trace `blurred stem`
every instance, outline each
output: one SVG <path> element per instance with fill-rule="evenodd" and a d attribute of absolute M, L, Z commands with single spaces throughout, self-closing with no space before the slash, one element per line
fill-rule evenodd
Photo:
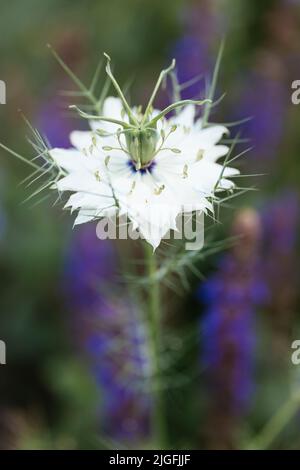
<path fill-rule="evenodd" d="M 287 424 L 291 421 L 299 410 L 300 406 L 300 392 L 292 395 L 288 401 L 284 403 L 280 409 L 272 417 L 267 423 L 259 434 L 247 446 L 248 449 L 257 449 L 264 450 L 270 447 L 273 442 L 283 430 Z"/>
<path fill-rule="evenodd" d="M 161 314 L 160 291 L 159 282 L 155 279 L 155 275 L 157 268 L 156 257 L 152 250 L 152 248 L 146 241 L 144 245 L 145 253 L 146 267 L 148 272 L 149 282 L 149 290 L 148 294 L 149 306 L 148 304 L 149 312 L 148 318 L 150 338 L 150 344 L 152 353 L 154 380 L 152 389 L 153 391 L 153 430 L 156 445 L 163 449 L 166 443 L 165 415 L 164 410 L 163 388 L 161 384 L 160 357 L 161 345 Z"/>

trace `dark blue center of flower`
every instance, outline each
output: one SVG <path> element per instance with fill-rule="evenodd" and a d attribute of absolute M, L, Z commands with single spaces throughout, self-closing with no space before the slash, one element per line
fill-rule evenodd
<path fill-rule="evenodd" d="M 151 173 L 153 169 L 156 165 L 156 162 L 154 161 L 151 162 L 146 166 L 139 169 L 136 168 L 135 164 L 132 160 L 128 160 L 127 164 L 132 172 L 134 173 L 139 172 L 140 174 L 144 174 L 148 172 Z"/>

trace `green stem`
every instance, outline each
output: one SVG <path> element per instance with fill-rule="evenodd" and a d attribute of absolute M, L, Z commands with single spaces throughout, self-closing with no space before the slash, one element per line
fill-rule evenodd
<path fill-rule="evenodd" d="M 270 419 L 259 434 L 247 446 L 248 449 L 257 449 L 264 450 L 270 447 L 270 446 L 277 437 L 283 430 L 287 424 L 291 421 L 298 411 L 300 407 L 300 393 L 292 395 L 288 401 L 284 403 L 274 416 Z"/>
<path fill-rule="evenodd" d="M 155 445 L 160 448 L 164 448 L 166 444 L 166 437 L 165 420 L 164 405 L 163 390 L 161 382 L 160 360 L 161 344 L 161 316 L 160 293 L 159 283 L 155 278 L 157 267 L 155 253 L 153 253 L 151 246 L 145 242 L 145 250 L 146 266 L 148 271 L 149 281 L 149 310 L 148 319 L 150 338 L 150 345 L 153 363 L 153 374 L 154 378 L 153 389 L 153 430 L 155 441 Z"/>

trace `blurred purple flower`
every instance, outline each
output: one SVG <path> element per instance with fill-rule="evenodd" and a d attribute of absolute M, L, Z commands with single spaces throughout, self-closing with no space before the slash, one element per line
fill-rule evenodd
<path fill-rule="evenodd" d="M 96 379 L 104 393 L 104 399 L 102 412 L 104 419 L 106 433 L 116 438 L 123 438 L 127 440 L 141 439 L 149 433 L 150 402 L 149 397 L 145 389 L 149 370 L 146 332 L 142 326 L 135 306 L 129 302 L 124 306 L 122 301 L 115 301 L 101 306 L 101 313 L 90 322 L 90 329 L 92 333 L 86 337 L 86 349 L 93 361 L 93 371 Z"/>
<path fill-rule="evenodd" d="M 85 227 L 76 228 L 73 233 L 74 235 L 69 248 L 67 262 L 65 268 L 65 290 L 70 308 L 92 310 L 99 307 L 100 302 L 105 299 L 101 294 L 105 286 L 111 290 L 114 282 L 116 282 L 118 262 L 116 253 L 113 244 L 109 241 L 103 240 L 99 240 L 96 235 L 96 231 L 94 225 L 89 225 Z"/>
<path fill-rule="evenodd" d="M 242 240 L 226 255 L 221 259 L 217 272 L 206 281 L 200 291 L 200 298 L 206 306 L 206 310 L 203 323 L 204 345 L 204 361 L 208 368 L 211 386 L 216 399 L 222 406 L 234 413 L 239 412 L 247 406 L 252 390 L 252 365 L 254 341 L 253 321 L 256 307 L 265 300 L 267 293 L 266 287 L 262 279 L 259 256 L 260 232 L 260 222 L 257 214 L 248 208 L 240 212 L 235 220 L 233 229 L 234 233 L 242 236 Z"/>
<path fill-rule="evenodd" d="M 256 308 L 265 302 L 268 294 L 266 286 L 263 280 L 259 255 L 259 250 L 261 238 L 260 220 L 256 212 L 250 209 L 243 209 L 236 217 L 233 227 L 233 234 L 243 237 L 220 261 L 217 272 L 209 278 L 199 290 L 199 298 L 204 304 L 206 309 L 202 323 L 203 343 L 203 360 L 207 370 L 210 395 L 210 412 L 209 421 L 213 428 L 217 430 L 210 438 L 218 448 L 229 448 L 233 446 L 234 430 L 237 418 L 246 412 L 253 392 L 253 359 L 255 340 L 254 322 Z"/>
<path fill-rule="evenodd" d="M 216 274 L 209 279 L 200 290 L 200 298 L 206 305 L 206 311 L 202 326 L 203 330 L 204 347 L 203 360 L 208 369 L 213 390 L 225 407 L 230 409 L 234 413 L 238 412 L 247 407 L 252 391 L 252 368 L 254 341 L 254 327 L 253 323 L 256 306 L 263 300 L 266 292 L 262 280 L 257 276 L 259 269 L 258 261 L 247 263 L 247 266 L 243 266 L 230 254 L 223 258 Z"/>
<path fill-rule="evenodd" d="M 258 71 L 252 71 L 248 76 L 243 85 L 244 92 L 235 110 L 235 119 L 248 117 L 252 119 L 241 125 L 242 134 L 250 140 L 250 145 L 254 147 L 251 153 L 255 159 L 261 162 L 260 167 L 265 166 L 270 159 L 275 159 L 280 142 L 284 131 L 285 113 L 288 101 L 285 84 L 279 80 L 268 76 Z"/>
<path fill-rule="evenodd" d="M 66 116 L 66 111 L 62 109 L 60 102 L 56 97 L 50 97 L 42 105 L 38 114 L 37 119 L 39 123 L 38 127 L 42 135 L 45 136 L 52 147 L 70 148 L 69 136 L 72 130 L 72 120 Z"/>
<path fill-rule="evenodd" d="M 297 192 L 293 191 L 287 191 L 282 193 L 265 206 L 262 212 L 263 221 L 264 237 L 269 254 L 268 258 L 270 262 L 276 262 L 276 258 L 275 254 L 287 255 L 292 256 L 296 246 L 297 238 L 297 230 L 299 222 L 299 198 Z M 269 271 L 273 272 L 271 265 Z M 280 273 L 280 269 L 275 271 Z"/>
<path fill-rule="evenodd" d="M 183 34 L 174 45 L 170 55 L 176 59 L 179 84 L 183 84 L 198 77 L 202 78 L 181 92 L 182 99 L 198 98 L 204 96 L 206 92 L 205 85 L 205 80 L 212 71 L 214 64 L 212 49 L 216 43 L 216 33 L 223 29 L 224 24 L 221 23 L 220 18 L 216 13 L 210 2 L 203 0 L 193 5 L 185 6 L 181 16 L 183 19 Z"/>
<path fill-rule="evenodd" d="M 200 37 L 186 34 L 177 41 L 172 51 L 172 56 L 176 59 L 177 67 L 177 76 L 179 84 L 183 84 L 199 76 L 199 80 L 195 83 L 185 89 L 182 90 L 181 97 L 183 99 L 197 98 L 202 97 L 205 91 L 205 77 L 212 67 L 211 58 L 208 45 Z"/>
<path fill-rule="evenodd" d="M 65 289 L 67 301 L 73 314 L 74 329 L 80 345 L 90 361 L 93 375 L 103 395 L 100 412 L 102 419 L 102 428 L 107 434 L 116 439 L 135 440 L 141 439 L 147 435 L 149 429 L 150 403 L 149 395 L 146 394 L 145 385 L 149 371 L 147 343 L 147 339 L 143 324 L 140 320 L 138 307 L 117 279 L 118 259 L 112 242 L 98 240 L 94 228 L 88 225 L 76 231 L 67 258 L 65 272 Z"/>
<path fill-rule="evenodd" d="M 274 352 L 277 358 L 287 357 L 287 352 L 290 348 L 291 337 L 291 333 L 295 316 L 299 287 L 299 271 L 297 259 L 297 241 L 299 222 L 299 195 L 294 191 L 288 191 L 280 194 L 266 205 L 262 212 L 263 232 L 264 244 L 263 248 L 264 270 L 264 275 L 271 294 L 268 304 L 268 309 L 273 330 Z"/>

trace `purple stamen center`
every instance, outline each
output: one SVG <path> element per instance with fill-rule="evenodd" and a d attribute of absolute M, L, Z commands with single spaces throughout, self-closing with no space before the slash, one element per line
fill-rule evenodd
<path fill-rule="evenodd" d="M 153 169 L 156 165 L 156 163 L 155 161 L 151 161 L 150 164 L 139 169 L 137 169 L 135 164 L 132 160 L 128 160 L 127 164 L 133 173 L 139 172 L 140 174 L 144 174 L 148 172 L 151 173 Z"/>

